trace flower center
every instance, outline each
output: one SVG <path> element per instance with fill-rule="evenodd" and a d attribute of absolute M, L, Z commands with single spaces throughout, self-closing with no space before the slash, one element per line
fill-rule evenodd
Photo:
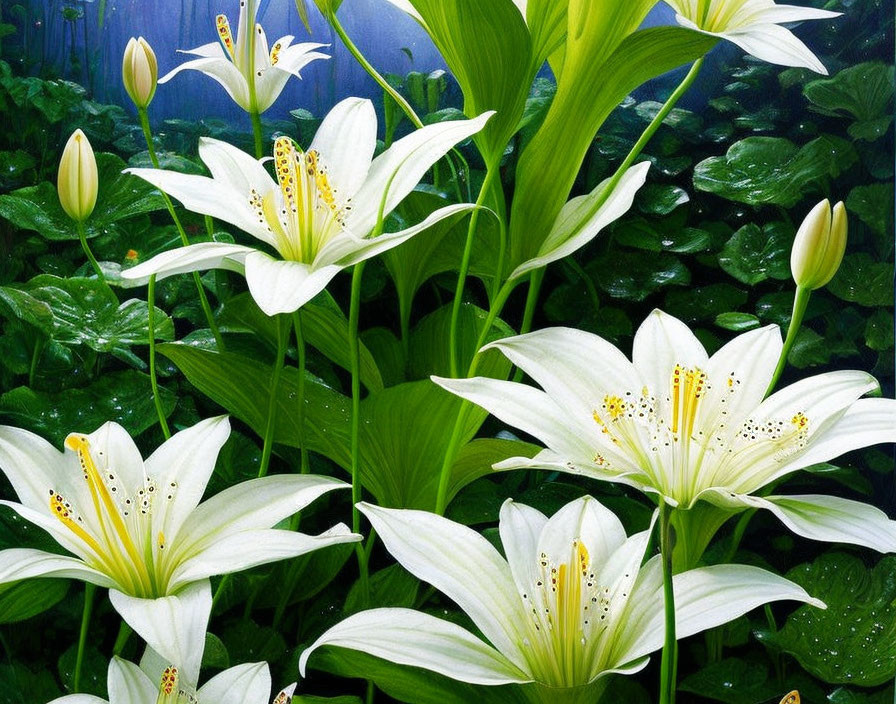
<path fill-rule="evenodd" d="M 351 209 L 350 203 L 340 203 L 337 190 L 332 184 L 316 150 L 305 152 L 297 149 L 288 137 L 280 137 L 275 141 L 274 151 L 275 169 L 280 193 L 273 193 L 266 197 L 254 190 L 250 191 L 250 204 L 262 224 L 274 235 L 275 247 L 284 259 L 312 263 L 322 247 L 345 228 L 345 217 Z"/>
<path fill-rule="evenodd" d="M 599 636 L 606 628 L 613 612 L 613 596 L 609 586 L 599 584 L 592 567 L 587 546 L 578 538 L 572 541 L 568 559 L 558 563 L 553 563 L 545 552 L 539 556 L 535 580 L 532 591 L 521 595 L 530 614 L 528 625 L 529 637 L 524 644 L 533 650 L 530 665 L 537 680 L 553 686 L 569 687 L 586 683 L 595 664 L 594 655 L 599 644 Z"/>
<path fill-rule="evenodd" d="M 70 434 L 64 442 L 67 448 L 76 452 L 90 498 L 90 508 L 82 506 L 80 515 L 70 502 L 55 489 L 49 489 L 49 507 L 54 516 L 77 537 L 85 549 L 87 562 L 115 579 L 123 590 L 137 596 L 150 596 L 159 594 L 160 580 L 150 567 L 165 547 L 165 535 L 159 531 L 154 543 L 152 536 L 152 506 L 157 491 L 155 483 L 148 477 L 134 495 L 125 496 L 113 471 L 107 468 L 101 471 L 91 452 L 88 437 L 78 434 Z M 177 487 L 172 481 L 165 492 L 165 501 L 172 500 Z M 102 459 L 102 450 L 96 454 Z"/>
<path fill-rule="evenodd" d="M 179 686 L 179 673 L 177 667 L 167 667 L 163 673 L 161 679 L 158 698 L 156 704 L 198 704 L 198 699 L 194 694 Z"/>

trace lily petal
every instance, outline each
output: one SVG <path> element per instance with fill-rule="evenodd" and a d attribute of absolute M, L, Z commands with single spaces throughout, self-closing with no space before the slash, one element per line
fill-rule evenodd
<path fill-rule="evenodd" d="M 222 86 L 236 103 L 247 112 L 250 108 L 249 93 L 246 80 L 233 63 L 226 58 L 200 58 L 188 61 L 178 66 L 158 81 L 163 83 L 169 80 L 182 71 L 187 70 L 197 70 L 212 78 Z M 199 50 L 193 50 L 193 54 Z"/>
<path fill-rule="evenodd" d="M 80 559 L 54 554 L 31 548 L 11 548 L 0 551 L 0 584 L 36 577 L 70 578 L 85 581 L 98 586 L 113 588 L 118 585 L 105 574 L 88 566 Z"/>
<path fill-rule="evenodd" d="M 165 193 L 181 202 L 188 210 L 228 222 L 269 245 L 274 246 L 274 239 L 266 224 L 260 222 L 257 213 L 250 204 L 249 191 L 238 190 L 228 182 L 193 174 L 185 174 L 165 169 L 131 168 L 124 171 L 140 177 Z M 223 168 L 222 159 L 213 157 L 212 161 L 217 171 Z M 265 186 L 270 182 L 270 177 L 265 175 Z"/>
<path fill-rule="evenodd" d="M 381 207 L 384 216 L 390 213 L 417 185 L 425 173 L 454 146 L 481 130 L 495 112 L 486 112 L 474 119 L 449 121 L 425 126 L 400 139 L 373 161 L 367 179 L 353 199 L 354 207 L 346 221 L 347 230 L 367 235 L 375 227 Z"/>
<path fill-rule="evenodd" d="M 148 677 L 137 665 L 117 657 L 113 657 L 108 668 L 107 685 L 111 704 L 149 704 L 158 698 L 159 683 L 151 681 Z"/>
<path fill-rule="evenodd" d="M 619 519 L 607 508 L 588 495 L 565 505 L 550 518 L 544 528 L 539 539 L 536 555 L 546 554 L 550 563 L 559 564 L 568 561 L 571 537 L 588 546 L 589 558 L 592 564 L 603 566 L 609 559 L 627 540 L 627 535 Z M 639 561 L 643 558 L 642 550 Z"/>
<path fill-rule="evenodd" d="M 252 297 L 265 314 L 271 316 L 281 313 L 293 313 L 324 289 L 333 277 L 341 271 L 341 267 L 332 265 L 315 268 L 302 262 L 279 260 L 257 250 L 252 250 L 245 258 L 245 274 Z"/>
<path fill-rule="evenodd" d="M 232 573 L 276 561 L 292 558 L 333 545 L 361 541 L 363 537 L 354 533 L 344 524 L 339 524 L 319 535 L 315 536 L 286 530 L 251 530 L 232 535 L 228 535 L 213 543 L 202 546 L 197 554 L 181 563 L 172 574 L 169 588 L 174 590 L 208 576 Z"/>
<path fill-rule="evenodd" d="M 108 701 L 94 695 L 82 694 L 74 694 L 72 695 L 68 695 L 55 699 L 47 704 L 109 704 Z"/>
<path fill-rule="evenodd" d="M 705 369 L 708 362 L 708 356 L 703 346 L 687 326 L 678 319 L 659 310 L 654 310 L 639 327 L 634 338 L 632 355 L 634 364 L 650 390 L 661 390 L 669 388 L 675 366 L 679 364 L 683 367 Z M 665 403 L 665 399 L 658 398 L 658 403 Z"/>
<path fill-rule="evenodd" d="M 7 426 L 0 426 L 0 466 L 20 500 L 26 507 L 49 514 L 48 487 L 55 487 L 58 491 L 71 493 L 74 483 L 71 479 L 78 476 L 77 462 L 73 453 L 67 457 L 40 436 L 24 429 Z"/>
<path fill-rule="evenodd" d="M 719 34 L 755 57 L 777 65 L 808 68 L 820 74 L 827 75 L 828 71 L 813 52 L 789 30 L 778 25 L 769 23 L 753 25 L 747 28 L 728 31 Z"/>
<path fill-rule="evenodd" d="M 532 678 L 512 663 L 498 651 L 464 629 L 452 623 L 411 609 L 395 608 L 380 608 L 359 613 L 349 617 L 327 631 L 302 653 L 299 664 L 300 673 L 304 676 L 309 657 L 314 650 L 325 645 L 349 648 L 387 659 L 400 664 L 424 668 L 464 682 L 486 685 L 531 682 Z"/>
<path fill-rule="evenodd" d="M 508 278 L 515 279 L 529 272 L 566 257 L 579 249 L 596 237 L 599 232 L 630 209 L 636 193 L 645 182 L 651 162 L 642 162 L 631 167 L 623 174 L 618 184 L 599 207 L 592 213 L 595 203 L 604 197 L 604 189 L 609 186 L 611 179 L 604 180 L 589 194 L 571 199 L 562 209 L 548 235 L 542 244 L 538 256 L 518 266 Z"/>
<path fill-rule="evenodd" d="M 230 435 L 230 424 L 226 415 L 205 420 L 177 433 L 159 447 L 145 462 L 146 474 L 155 478 L 158 492 L 167 499 L 162 503 L 163 510 L 156 509 L 153 513 L 153 535 L 163 534 L 171 542 L 176 539 L 180 526 L 199 504 L 212 473 L 220 450 Z"/>
<path fill-rule="evenodd" d="M 149 646 L 170 663 L 176 663 L 184 681 L 193 686 L 197 685 L 205 638 L 205 634 L 210 615 L 212 602 L 210 583 L 205 580 L 193 584 L 177 595 L 155 599 L 142 599 L 129 596 L 116 590 L 111 590 L 109 595 L 113 606 L 127 623 Z"/>
<path fill-rule="evenodd" d="M 268 704 L 271 688 L 271 678 L 268 665 L 264 662 L 242 664 L 230 668 L 215 676 L 198 690 L 199 702 L 213 702 L 217 704 Z"/>
<path fill-rule="evenodd" d="M 537 554 L 538 539 L 547 521 L 547 517 L 538 510 L 508 499 L 502 505 L 499 518 L 499 531 L 506 558 L 518 590 L 522 595 L 538 580 L 537 562 L 534 558 Z"/>
<path fill-rule="evenodd" d="M 248 255 L 258 250 L 241 245 L 211 242 L 212 243 L 199 243 L 161 253 L 147 261 L 120 273 L 123 279 L 133 281 L 135 286 L 143 284 L 154 274 L 160 279 L 178 274 L 208 269 L 219 268 L 243 273 L 244 267 L 243 262 Z"/>
<path fill-rule="evenodd" d="M 276 185 L 260 161 L 241 150 L 223 141 L 206 137 L 200 137 L 198 150 L 201 158 L 214 179 L 220 183 L 225 183 L 236 192 L 248 195 L 252 189 L 257 189 L 260 193 L 275 189 Z"/>
<path fill-rule="evenodd" d="M 433 212 L 418 224 L 397 232 L 382 234 L 376 237 L 358 238 L 347 231 L 330 240 L 320 251 L 315 261 L 315 267 L 334 264 L 342 268 L 350 266 L 398 246 L 417 234 L 424 231 L 438 222 L 470 211 L 475 207 L 469 204 L 456 204 L 441 208 Z"/>
<path fill-rule="evenodd" d="M 369 520 L 391 554 L 411 573 L 445 593 L 465 611 L 490 642 L 519 668 L 523 668 L 526 660 L 520 649 L 523 639 L 518 626 L 525 617 L 509 565 L 487 540 L 474 531 L 435 514 L 414 510 L 386 509 L 361 502 L 357 507 Z"/>
<path fill-rule="evenodd" d="M 348 98 L 338 103 L 326 116 L 319 127 L 309 148 L 318 152 L 321 162 L 326 168 L 329 180 L 339 185 L 340 191 L 337 195 L 342 201 L 352 198 L 364 182 L 370 168 L 376 146 L 376 131 L 377 125 L 376 114 L 371 101 L 357 98 Z"/>

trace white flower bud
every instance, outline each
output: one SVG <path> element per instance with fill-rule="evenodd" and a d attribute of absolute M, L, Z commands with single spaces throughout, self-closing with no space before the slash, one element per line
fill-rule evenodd
<path fill-rule="evenodd" d="M 820 288 L 827 284 L 838 270 L 845 251 L 848 227 L 846 210 L 843 202 L 838 202 L 832 209 L 829 202 L 826 198 L 813 208 L 803 221 L 796 235 L 791 255 L 791 269 L 794 280 L 799 287 L 811 290 Z"/>
<path fill-rule="evenodd" d="M 122 75 L 124 86 L 130 98 L 138 108 L 146 108 L 152 100 L 156 89 L 158 72 L 156 57 L 151 47 L 145 39 L 141 37 L 130 39 L 124 52 L 122 68 Z"/>
<path fill-rule="evenodd" d="M 86 136 L 81 130 L 77 129 L 68 140 L 60 160 L 57 183 L 60 204 L 68 215 L 77 222 L 82 222 L 90 216 L 96 203 L 98 188 L 98 177 L 97 166 L 92 148 Z"/>

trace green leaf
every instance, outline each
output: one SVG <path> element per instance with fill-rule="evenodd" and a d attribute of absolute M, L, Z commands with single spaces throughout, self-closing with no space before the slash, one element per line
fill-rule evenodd
<path fill-rule="evenodd" d="M 843 69 L 831 78 L 812 81 L 804 87 L 803 93 L 817 111 L 827 115 L 849 114 L 855 121 L 848 129 L 850 135 L 858 139 L 873 141 L 883 136 L 887 131 L 892 121 L 892 109 L 894 74 L 894 67 L 880 62 L 867 62 Z"/>
<path fill-rule="evenodd" d="M 51 608 L 66 596 L 69 586 L 69 580 L 51 579 L 33 579 L 9 584 L 0 585 L 0 623 L 5 624 L 23 621 L 31 618 Z"/>
<path fill-rule="evenodd" d="M 790 279 L 790 253 L 794 234 L 786 224 L 781 222 L 772 222 L 761 227 L 752 223 L 742 227 L 734 233 L 724 246 L 719 256 L 719 264 L 730 275 L 742 283 L 752 286 L 769 278 L 784 280 Z"/>
<path fill-rule="evenodd" d="M 369 596 L 363 593 L 360 582 L 355 583 L 349 593 L 344 609 L 345 613 L 352 613 L 370 608 L 391 607 L 413 608 L 416 603 L 420 582 L 400 565 L 394 564 L 370 574 L 369 587 Z"/>
<path fill-rule="evenodd" d="M 53 339 L 67 345 L 84 345 L 98 352 L 107 352 L 140 368 L 146 366 L 130 349 L 131 345 L 149 344 L 147 303 L 133 298 L 120 304 L 108 285 L 96 279 L 78 278 L 62 278 L 50 275 L 40 275 L 23 285 L 22 289 L 33 298 L 49 306 L 53 315 L 53 325 L 50 334 Z M 174 337 L 173 323 L 161 309 L 155 308 L 155 339 L 170 340 Z"/>
<path fill-rule="evenodd" d="M 893 229 L 893 214 L 894 188 L 892 183 L 877 183 L 875 184 L 855 186 L 850 192 L 845 203 L 849 212 L 857 215 L 878 237 L 887 237 L 891 240 Z M 892 242 L 890 241 L 888 246 L 892 247 Z"/>
<path fill-rule="evenodd" d="M 331 295 L 325 291 L 303 306 L 299 312 L 305 342 L 319 351 L 326 357 L 346 370 L 350 370 L 350 358 L 348 321 Z M 261 336 L 271 344 L 276 346 L 277 334 L 277 321 L 263 313 L 248 292 L 229 298 L 220 317 L 221 328 L 229 332 L 251 332 Z M 375 391 L 383 388 L 383 381 L 376 363 L 368 349 L 361 343 L 360 348 L 360 375 L 362 383 L 369 390 Z"/>
<path fill-rule="evenodd" d="M 680 206 L 688 203 L 690 199 L 688 193 L 680 187 L 672 185 L 650 183 L 641 188 L 636 197 L 636 205 L 641 212 L 650 215 L 667 215 Z"/>
<path fill-rule="evenodd" d="M 286 652 L 287 647 L 284 638 L 274 629 L 261 626 L 247 619 L 241 619 L 222 632 L 221 638 L 233 662 L 257 662 L 262 661 L 275 662 L 281 658 Z"/>
<path fill-rule="evenodd" d="M 724 329 L 736 332 L 741 332 L 757 328 L 761 326 L 761 320 L 756 316 L 748 313 L 732 312 L 728 312 L 717 315 L 715 321 L 716 325 Z"/>
<path fill-rule="evenodd" d="M 45 668 L 33 671 L 23 663 L 0 664 L 0 704 L 26 704 L 30 702 L 48 702 L 62 695 L 54 675 Z"/>
<path fill-rule="evenodd" d="M 894 344 L 894 322 L 892 313 L 884 309 L 877 309 L 869 316 L 865 330 L 865 342 L 868 347 L 877 351 L 884 351 L 893 348 Z"/>
<path fill-rule="evenodd" d="M 91 432 L 107 421 L 114 421 L 120 424 L 133 436 L 137 436 L 158 421 L 149 376 L 135 370 L 105 373 L 89 386 L 54 392 L 36 391 L 24 386 L 17 387 L 0 396 L 0 413 L 14 425 L 25 428 L 45 437 L 59 447 L 70 432 Z M 160 391 L 163 410 L 167 416 L 173 411 L 176 401 L 174 394 L 162 387 Z"/>
<path fill-rule="evenodd" d="M 226 647 L 219 637 L 207 631 L 205 638 L 205 646 L 203 652 L 201 664 L 202 668 L 209 667 L 223 669 L 230 667 L 230 657 Z"/>
<path fill-rule="evenodd" d="M 87 237 L 91 238 L 115 229 L 115 224 L 124 219 L 165 208 L 165 204 L 160 194 L 148 183 L 133 175 L 121 173 L 127 165 L 117 155 L 100 153 L 96 155 L 98 171 L 99 188 L 96 206 L 92 214 L 85 224 Z M 46 181 L 35 186 L 24 188 L 0 196 L 0 217 L 5 218 L 21 229 L 34 230 L 49 240 L 78 240 L 78 233 L 75 225 L 62 210 L 55 187 Z"/>
<path fill-rule="evenodd" d="M 890 681 L 896 673 L 896 557 L 886 556 L 870 569 L 857 557 L 843 553 L 829 552 L 788 572 L 787 578 L 799 584 L 828 605 L 826 611 L 805 605 L 798 608 L 777 632 L 762 631 L 756 634 L 763 643 L 793 655 L 804 669 L 819 679 L 832 684 L 847 684 L 870 687 Z"/>
<path fill-rule="evenodd" d="M 699 671 L 683 679 L 678 687 L 682 690 L 715 701 L 723 702 L 727 704 L 762 704 L 779 701 L 786 693 L 783 687 L 769 671 L 767 663 L 736 658 L 727 658 L 720 661 L 711 663 Z M 786 684 L 787 689 L 797 688 L 805 701 L 822 701 L 825 693 L 808 677 L 803 673 L 788 673 Z"/>
<path fill-rule="evenodd" d="M 12 287 L 0 287 L 0 314 L 7 318 L 20 320 L 34 327 L 48 335 L 52 333 L 54 320 L 53 311 L 48 304 L 32 296 L 26 292 Z"/>
<path fill-rule="evenodd" d="M 713 319 L 721 313 L 735 309 L 746 303 L 748 296 L 746 291 L 726 283 L 722 283 L 679 290 L 670 290 L 665 296 L 665 310 L 687 322 L 691 322 L 709 319 Z"/>
<path fill-rule="evenodd" d="M 464 113 L 472 118 L 490 109 L 498 112 L 474 138 L 488 164 L 499 158 L 518 125 L 537 66 L 533 67 L 531 39 L 524 19 L 512 0 L 492 0 L 486 3 L 476 0 L 410 0 L 422 17 L 430 35 L 462 89 L 464 97 Z"/>
<path fill-rule="evenodd" d="M 513 201 L 509 235 L 508 271 L 535 256 L 569 195 L 579 170 L 597 132 L 614 108 L 639 85 L 660 74 L 698 58 L 715 45 L 717 39 L 680 27 L 658 27 L 636 30 L 653 3 L 647 0 L 608 4 L 577 0 L 570 4 L 570 26 L 577 28 L 576 36 L 569 39 L 556 94 L 542 126 L 522 153 L 516 172 L 516 188 Z"/>
<path fill-rule="evenodd" d="M 826 179 L 836 177 L 858 159 L 854 146 L 839 137 L 823 135 L 801 147 L 786 139 L 777 137 L 749 137 L 732 145 L 724 156 L 711 157 L 695 165 L 693 180 L 696 188 L 738 202 L 754 205 L 771 204 L 792 207 L 810 192 L 817 191 Z"/>
<path fill-rule="evenodd" d="M 686 285 L 690 283 L 690 273 L 676 256 L 664 253 L 655 254 L 615 251 L 600 256 L 590 262 L 586 269 L 600 288 L 614 298 L 621 298 L 633 301 L 642 301 L 650 294 L 666 286 L 673 285 Z"/>
<path fill-rule="evenodd" d="M 865 690 L 853 690 L 841 687 L 833 691 L 827 698 L 831 704 L 891 704 L 894 700 L 894 693 L 892 688 L 889 688 L 870 693 Z"/>
<path fill-rule="evenodd" d="M 876 306 L 893 307 L 893 290 L 894 266 L 892 262 L 879 261 L 868 254 L 863 252 L 848 255 L 844 258 L 838 271 L 827 287 L 831 293 L 843 300 L 871 307 Z"/>

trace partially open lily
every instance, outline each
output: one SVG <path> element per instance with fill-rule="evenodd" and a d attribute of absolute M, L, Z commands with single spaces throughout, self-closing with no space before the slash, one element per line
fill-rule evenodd
<path fill-rule="evenodd" d="M 300 76 L 299 71 L 313 60 L 330 58 L 314 50 L 326 45 L 315 43 L 292 44 L 293 35 L 282 36 L 270 48 L 263 27 L 255 22 L 258 0 L 241 0 L 237 32 L 234 38 L 226 15 L 220 14 L 216 16 L 216 27 L 219 41 L 181 52 L 201 57 L 180 65 L 160 79 L 158 83 L 165 83 L 183 70 L 198 70 L 217 81 L 240 107 L 249 112 L 262 113 L 274 103 L 283 90 L 290 76 Z M 255 37 L 249 37 L 254 27 Z"/>
<path fill-rule="evenodd" d="M 665 0 L 677 12 L 676 19 L 680 25 L 708 34 L 721 37 L 737 45 L 751 55 L 774 64 L 797 67 L 804 67 L 826 75 L 827 70 L 811 50 L 788 29 L 779 25 L 785 23 L 837 17 L 842 13 L 808 7 L 789 5 L 778 5 L 772 0 Z"/>
<path fill-rule="evenodd" d="M 218 674 L 202 686 L 197 688 L 200 666 L 204 649 L 206 631 L 212 604 L 208 582 L 187 588 L 181 595 L 130 605 L 124 609 L 138 634 L 147 641 L 149 647 L 139 666 L 117 657 L 113 658 L 108 667 L 108 701 L 92 695 L 80 694 L 69 695 L 54 700 L 49 704 L 270 704 L 271 678 L 267 663 L 262 662 L 237 665 Z M 273 700 L 273 704 L 289 704 L 295 688 L 294 683 L 280 692 Z M 188 625 L 175 620 L 189 619 Z"/>
<path fill-rule="evenodd" d="M 299 658 L 303 675 L 311 653 L 320 646 L 330 645 L 359 650 L 397 663 L 425 668 L 464 682 L 491 685 L 522 683 L 531 701 L 549 703 L 597 701 L 609 673 L 634 674 L 647 664 L 648 655 L 663 645 L 664 621 L 661 566 L 657 555 L 643 564 L 650 530 L 628 537 L 619 519 L 592 497 L 583 497 L 563 507 L 550 520 L 535 509 L 507 500 L 500 511 L 500 535 L 506 557 L 476 531 L 432 513 L 359 505 L 390 552 L 408 571 L 442 591 L 465 611 L 488 642 L 452 622 L 410 609 L 381 608 L 355 614 L 322 634 Z M 796 584 L 756 567 L 725 565 L 694 570 L 675 576 L 678 633 L 682 637 L 725 623 L 766 602 L 790 598 L 824 607 Z"/>
<path fill-rule="evenodd" d="M 202 138 L 199 151 L 213 178 L 155 169 L 133 169 L 129 170 L 182 202 L 188 209 L 217 218 L 241 228 L 279 255 L 277 259 L 259 247 L 220 243 L 201 243 L 167 252 L 122 273 L 123 278 L 143 280 L 156 273 L 160 278 L 179 273 L 209 268 L 226 268 L 244 273 L 253 298 L 267 315 L 293 312 L 317 294 L 342 269 L 398 245 L 442 219 L 470 210 L 471 204 L 454 204 L 437 210 L 420 223 L 402 231 L 371 236 L 381 222 L 417 184 L 429 168 L 459 142 L 479 131 L 491 115 L 487 113 L 473 120 L 449 121 L 426 126 L 399 140 L 374 160 L 377 120 L 371 101 L 351 98 L 338 103 L 325 118 L 308 150 L 303 152 L 284 136 L 275 141 L 274 162 L 277 180 L 271 179 L 262 162 L 223 142 Z"/>
<path fill-rule="evenodd" d="M 595 335 L 569 328 L 551 328 L 491 343 L 545 389 L 482 377 L 466 380 L 433 378 L 442 387 L 487 409 L 498 418 L 540 439 L 548 447 L 533 458 L 511 458 L 495 468 L 548 468 L 626 484 L 663 497 L 668 504 L 687 510 L 706 502 L 720 508 L 719 520 L 748 508 L 770 509 L 790 530 L 810 539 L 857 544 L 885 552 L 896 551 L 896 523 L 876 508 L 860 502 L 824 495 L 752 495 L 795 471 L 875 443 L 896 442 L 896 400 L 860 397 L 879 388 L 873 377 L 861 371 L 837 371 L 803 379 L 763 400 L 783 346 L 777 325 L 742 333 L 710 357 L 686 324 L 660 311 L 654 311 L 636 332 L 631 362 L 612 344 Z"/>
<path fill-rule="evenodd" d="M 333 544 L 361 540 L 342 523 L 319 536 L 270 528 L 323 494 L 348 485 L 328 477 L 308 475 L 279 475 L 240 483 L 200 503 L 220 449 L 231 431 L 226 416 L 201 422 L 172 436 L 144 461 L 130 436 L 121 426 L 109 422 L 90 435 L 70 434 L 65 443 L 67 450 L 61 453 L 39 436 L 18 428 L 0 426 L 0 465 L 22 502 L 1 501 L 27 520 L 47 531 L 72 557 L 29 548 L 12 548 L 0 552 L 0 583 L 35 577 L 69 577 L 111 588 L 131 596 L 151 599 L 172 594 L 193 582 L 298 555 Z"/>

